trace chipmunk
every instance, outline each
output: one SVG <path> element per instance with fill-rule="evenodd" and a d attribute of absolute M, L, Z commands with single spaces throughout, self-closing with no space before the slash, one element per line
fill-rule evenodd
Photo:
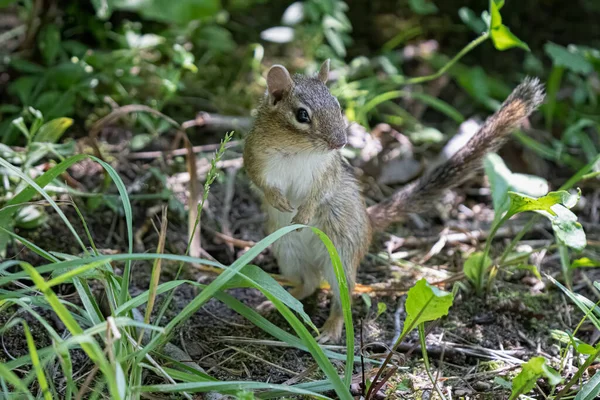
<path fill-rule="evenodd" d="M 359 263 L 369 248 L 374 231 L 383 231 L 391 224 L 399 221 L 408 213 L 421 213 L 431 208 L 444 191 L 460 184 L 481 167 L 484 156 L 499 149 L 509 136 L 544 100 L 544 90 L 538 79 L 525 79 L 467 143 L 444 163 L 411 184 L 401 189 L 383 202 L 367 208 L 351 168 L 340 152 L 347 142 L 347 124 L 338 100 L 330 93 L 326 85 L 329 73 L 329 59 L 322 64 L 316 77 L 297 75 L 291 76 L 287 69 L 280 65 L 273 65 L 267 73 L 267 91 L 258 108 L 254 124 L 246 140 L 244 152 L 244 161 L 248 175 L 260 194 L 268 216 L 267 229 L 270 233 L 289 224 L 304 224 L 317 227 L 328 235 L 336 247 L 343 264 L 350 290 L 354 285 Z M 283 275 L 298 284 L 290 291 L 299 301 L 309 296 L 318 288 L 323 276 L 329 283 L 333 292 L 330 314 L 324 325 L 318 338 L 321 343 L 339 340 L 343 329 L 343 319 L 338 286 L 328 252 L 318 237 L 307 228 L 288 234 L 274 243 L 273 250 Z"/>

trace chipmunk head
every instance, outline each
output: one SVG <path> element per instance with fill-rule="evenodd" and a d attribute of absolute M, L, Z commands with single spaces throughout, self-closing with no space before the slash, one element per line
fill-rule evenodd
<path fill-rule="evenodd" d="M 341 149 L 347 142 L 346 125 L 340 105 L 336 98 L 331 94 L 326 86 L 329 72 L 329 59 L 323 63 L 317 76 L 311 77 L 300 75 L 291 76 L 285 67 L 278 65 L 272 66 L 267 75 L 267 94 L 261 111 L 269 114 L 269 128 L 281 132 L 282 136 L 293 137 L 295 145 L 326 152 Z"/>

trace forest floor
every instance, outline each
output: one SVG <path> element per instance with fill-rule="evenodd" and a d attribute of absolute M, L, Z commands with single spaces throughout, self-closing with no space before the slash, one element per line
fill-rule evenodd
<path fill-rule="evenodd" d="M 482 248 L 493 217 L 489 192 L 485 178 L 480 174 L 441 200 L 436 212 L 426 216 L 413 216 L 390 232 L 378 236 L 359 270 L 353 308 L 357 344 L 366 358 L 381 358 L 399 334 L 405 314 L 403 306 L 406 292 L 420 277 L 449 291 L 455 282 L 461 282 L 456 299 L 447 317 L 431 325 L 427 341 L 427 350 L 441 385 L 452 388 L 453 395 L 474 398 L 507 398 L 509 393 L 500 377 L 509 382 L 520 364 L 535 355 L 543 355 L 556 364 L 565 360 L 576 368 L 574 360 L 561 357 L 561 345 L 553 336 L 553 330 L 573 331 L 583 314 L 546 279 L 539 280 L 527 269 L 501 270 L 485 298 L 477 297 L 461 272 L 466 255 Z M 224 380 L 248 380 L 289 383 L 323 378 L 310 354 L 284 346 L 217 300 L 212 298 L 177 333 L 172 340 L 211 375 Z M 264 216 L 241 165 L 241 144 L 232 143 L 221 166 L 226 166 L 213 186 L 202 219 L 202 250 L 227 266 L 251 245 L 264 237 Z M 133 208 L 136 252 L 155 252 L 159 236 L 151 221 L 158 221 L 165 179 L 181 211 L 187 201 L 189 175 L 181 171 L 181 159 L 165 156 L 173 143 L 165 138 L 154 144 L 153 153 L 118 152 L 112 145 L 106 129 L 99 139 L 131 192 Z M 434 391 L 423 366 L 418 336 L 414 334 L 400 346 L 396 361 L 400 370 L 387 389 L 393 398 L 430 398 Z M 97 246 L 107 253 L 127 251 L 124 218 L 111 208 L 101 207 L 94 211 L 80 207 Z M 544 250 L 555 242 L 550 225 L 541 220 L 521 241 L 519 250 L 541 249 L 529 259 L 541 272 L 562 280 L 560 261 L 557 252 Z M 41 229 L 17 232 L 43 248 L 70 254 L 80 253 L 62 222 L 55 214 Z M 188 241 L 187 220 L 184 213 L 170 207 L 166 252 L 184 254 Z M 596 203 L 592 191 L 583 189 L 590 199 L 577 212 L 591 243 L 600 241 Z M 16 327 L 1 335 L 0 359 L 9 359 L 26 353 L 25 339 Z M 327 290 L 321 290 L 304 302 L 306 311 L 319 327 L 327 318 L 330 296 Z M 102 179 L 101 171 L 91 162 L 83 162 L 70 170 L 71 177 L 88 190 L 93 190 Z M 599 297 L 591 282 L 600 279 L 600 270 L 575 270 L 574 289 L 595 301 Z M 196 288 L 184 285 L 179 288 L 161 325 L 165 324 L 198 294 Z M 497 236 L 494 245 L 498 255 L 532 215 L 526 214 L 512 220 Z M 151 268 L 150 263 L 136 262 L 133 268 L 132 296 L 149 288 Z M 258 290 L 234 289 L 231 294 L 252 308 L 266 300 Z M 361 178 L 369 202 L 390 190 L 364 173 Z M 211 155 L 210 141 L 218 142 L 219 136 L 205 133 L 200 140 L 208 150 L 197 155 L 200 180 Z M 183 278 L 205 283 L 217 276 L 206 269 L 187 266 Z M 11 256 L 35 264 L 43 260 L 19 244 L 13 244 Z M 277 274 L 277 263 L 267 250 L 253 262 L 270 273 Z M 52 342 L 36 321 L 23 315 L 30 322 L 39 348 Z M 85 232 L 72 206 L 65 205 L 63 210 L 84 238 Z M 161 282 L 175 279 L 177 265 L 164 261 Z M 287 331 L 292 331 L 281 315 L 274 311 L 264 314 L 268 319 Z M 578 333 L 583 340 L 598 334 L 585 323 Z M 61 297 L 76 294 L 72 286 L 65 284 L 56 289 Z M 77 374 L 84 374 L 88 367 L 82 354 Z M 60 333 L 64 328 L 58 318 L 49 318 Z M 355 371 L 356 383 L 361 382 L 362 370 L 358 364 Z M 157 195 L 155 199 L 135 199 L 141 193 Z M 386 311 L 377 317 L 378 303 L 386 304 Z M 0 323 L 5 323 L 10 314 L 0 315 Z M 366 364 L 363 371 L 369 376 L 372 367 Z M 430 150 L 417 155 L 424 158 Z M 342 351 L 344 346 L 331 346 Z"/>

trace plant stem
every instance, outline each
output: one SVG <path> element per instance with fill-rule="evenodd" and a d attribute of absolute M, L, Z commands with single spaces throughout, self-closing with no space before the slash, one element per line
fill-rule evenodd
<path fill-rule="evenodd" d="M 571 386 L 577 382 L 580 378 L 583 373 L 596 359 L 600 354 L 600 348 L 596 352 L 590 355 L 582 366 L 580 366 L 576 373 L 560 392 L 556 395 L 555 400 L 559 400 L 563 396 L 564 396 Z"/>
<path fill-rule="evenodd" d="M 426 372 L 430 379 L 432 383 L 434 388 L 442 400 L 447 400 L 443 394 L 431 372 L 428 356 L 426 344 L 426 336 L 424 328 L 424 323 L 421 323 L 418 327 L 419 336 L 422 352 Z"/>
<path fill-rule="evenodd" d="M 490 36 L 489 32 L 485 32 L 475 39 L 468 44 L 445 65 L 434 74 L 420 77 L 411 78 L 400 82 L 401 84 L 408 85 L 421 83 L 433 80 L 439 78 L 453 66 L 465 55 L 482 43 L 487 40 Z"/>

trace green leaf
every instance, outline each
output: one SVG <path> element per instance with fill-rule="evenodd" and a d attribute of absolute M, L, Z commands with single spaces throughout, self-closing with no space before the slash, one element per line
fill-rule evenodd
<path fill-rule="evenodd" d="M 475 33 L 480 34 L 486 31 L 487 28 L 485 22 L 471 9 L 467 7 L 461 7 L 458 12 L 459 16 L 465 25 L 472 29 Z"/>
<path fill-rule="evenodd" d="M 544 49 L 546 53 L 552 60 L 554 66 L 563 67 L 573 72 L 586 75 L 591 73 L 594 69 L 592 64 L 581 54 L 563 46 L 550 42 L 549 42 L 544 45 Z"/>
<path fill-rule="evenodd" d="M 409 5 L 412 11 L 418 14 L 423 15 L 432 14 L 437 12 L 438 10 L 437 6 L 431 1 L 425 0 L 409 0 Z"/>
<path fill-rule="evenodd" d="M 61 138 L 64 133 L 73 123 L 73 119 L 69 118 L 58 118 L 53 120 L 52 120 L 41 126 L 37 133 L 34 137 L 33 141 L 38 142 L 55 143 Z"/>
<path fill-rule="evenodd" d="M 377 313 L 375 318 L 377 318 L 387 310 L 387 306 L 386 303 L 382 302 L 378 302 L 377 307 Z"/>
<path fill-rule="evenodd" d="M 513 382 L 513 386 L 510 399 L 516 399 L 521 394 L 528 393 L 535 386 L 537 379 L 538 379 L 544 376 L 549 380 L 550 385 L 555 386 L 563 380 L 557 372 L 546 364 L 546 358 L 539 356 L 541 357 L 535 357 L 531 359 L 526 363 L 522 365 L 522 369 Z"/>
<path fill-rule="evenodd" d="M 509 49 L 514 47 L 518 47 L 523 49 L 527 51 L 531 51 L 527 44 L 522 41 L 511 32 L 509 28 L 502 24 L 499 28 L 493 28 L 490 32 L 492 40 L 496 49 L 501 51 Z"/>
<path fill-rule="evenodd" d="M 576 394 L 575 400 L 590 400 L 597 399 L 600 394 L 600 373 L 596 372 L 592 378 L 581 387 L 580 391 Z"/>
<path fill-rule="evenodd" d="M 60 31 L 58 27 L 54 24 L 46 24 L 37 36 L 38 38 L 38 46 L 46 64 L 47 65 L 53 65 L 55 62 L 59 52 L 61 39 L 60 35 Z"/>
<path fill-rule="evenodd" d="M 585 297 L 577 293 L 575 293 L 564 286 L 555 279 L 550 276 L 546 274 L 547 279 L 548 279 L 554 284 L 562 290 L 580 309 L 596 328 L 596 329 L 600 329 L 600 308 L 591 301 Z M 599 286 L 597 281 L 594 285 L 596 289 L 600 289 L 600 284 Z"/>
<path fill-rule="evenodd" d="M 577 202 L 579 198 L 579 194 L 573 195 L 565 191 L 549 192 L 546 196 L 535 198 L 513 192 L 508 192 L 511 203 L 507 215 L 508 217 L 524 211 L 534 211 L 546 217 L 550 220 L 557 239 L 561 243 L 576 250 L 582 250 L 586 245 L 586 238 L 585 233 L 575 214 L 570 210 Z"/>
<path fill-rule="evenodd" d="M 585 257 L 574 260 L 571 265 L 571 268 L 594 267 L 600 267 L 600 260 L 592 259 L 591 259 L 587 257 Z"/>
<path fill-rule="evenodd" d="M 421 279 L 408 291 L 405 307 L 407 314 L 404 324 L 403 334 L 413 329 L 418 325 L 425 322 L 435 320 L 447 315 L 448 311 L 451 306 L 453 301 L 453 297 L 452 293 L 448 293 L 428 284 L 425 279 Z"/>
<path fill-rule="evenodd" d="M 577 195 L 572 195 L 566 191 L 557 191 L 555 192 L 551 192 L 544 196 L 536 198 L 513 192 L 508 193 L 511 203 L 508 213 L 511 215 L 526 211 L 544 211 L 553 216 L 557 216 L 552 206 L 558 205 L 562 205 L 568 208 L 572 208 L 577 203 L 579 196 Z"/>
<path fill-rule="evenodd" d="M 143 392 L 175 393 L 184 392 L 194 393 L 216 391 L 221 392 L 234 391 L 242 389 L 247 390 L 263 390 L 268 389 L 282 391 L 283 393 L 309 396 L 318 399 L 330 399 L 329 397 L 307 390 L 299 388 L 293 385 L 285 385 L 246 381 L 230 381 L 228 382 L 196 382 L 169 384 L 162 384 L 146 386 L 142 386 L 134 389 Z"/>
<path fill-rule="evenodd" d="M 221 5 L 219 0 L 180 0 L 176 1 L 168 0 L 143 0 L 139 1 L 123 0 L 114 0 L 112 3 L 113 9 L 118 9 L 136 12 L 144 18 L 169 23 L 185 25 L 190 22 L 196 20 L 203 20 L 215 16 L 221 9 Z"/>
<path fill-rule="evenodd" d="M 492 153 L 487 155 L 484 161 L 484 169 L 490 183 L 494 208 L 496 214 L 500 214 L 507 210 L 509 206 L 508 190 L 535 197 L 542 196 L 548 192 L 548 182 L 543 178 L 531 175 L 512 173 L 499 155 Z"/>
<path fill-rule="evenodd" d="M 579 251 L 583 250 L 586 246 L 587 242 L 585 233 L 581 224 L 577 220 L 577 216 L 570 210 L 560 205 L 556 205 L 552 207 L 556 215 L 556 218 L 550 218 L 556 237 L 562 244 Z"/>
<path fill-rule="evenodd" d="M 490 35 L 495 48 L 502 51 L 515 47 L 519 47 L 524 49 L 530 51 L 529 47 L 512 33 L 509 28 L 502 24 L 502 18 L 499 11 L 504 4 L 504 0 L 490 0 Z"/>
<path fill-rule="evenodd" d="M 277 298 L 288 307 L 300 315 L 306 324 L 313 328 L 316 333 L 318 333 L 318 329 L 312 322 L 310 318 L 305 312 L 302 303 L 295 298 L 276 281 L 275 279 L 260 268 L 254 265 L 247 265 L 241 269 L 240 274 L 229 280 L 222 290 L 241 287 L 254 287 L 260 290 L 264 293 L 269 292 Z M 252 278 L 253 283 L 249 282 L 246 278 Z"/>
<path fill-rule="evenodd" d="M 490 257 L 485 255 L 482 251 L 471 254 L 465 262 L 463 267 L 463 271 L 469 280 L 477 287 L 483 281 L 482 277 L 485 273 L 488 267 L 492 265 L 492 261 Z"/>

